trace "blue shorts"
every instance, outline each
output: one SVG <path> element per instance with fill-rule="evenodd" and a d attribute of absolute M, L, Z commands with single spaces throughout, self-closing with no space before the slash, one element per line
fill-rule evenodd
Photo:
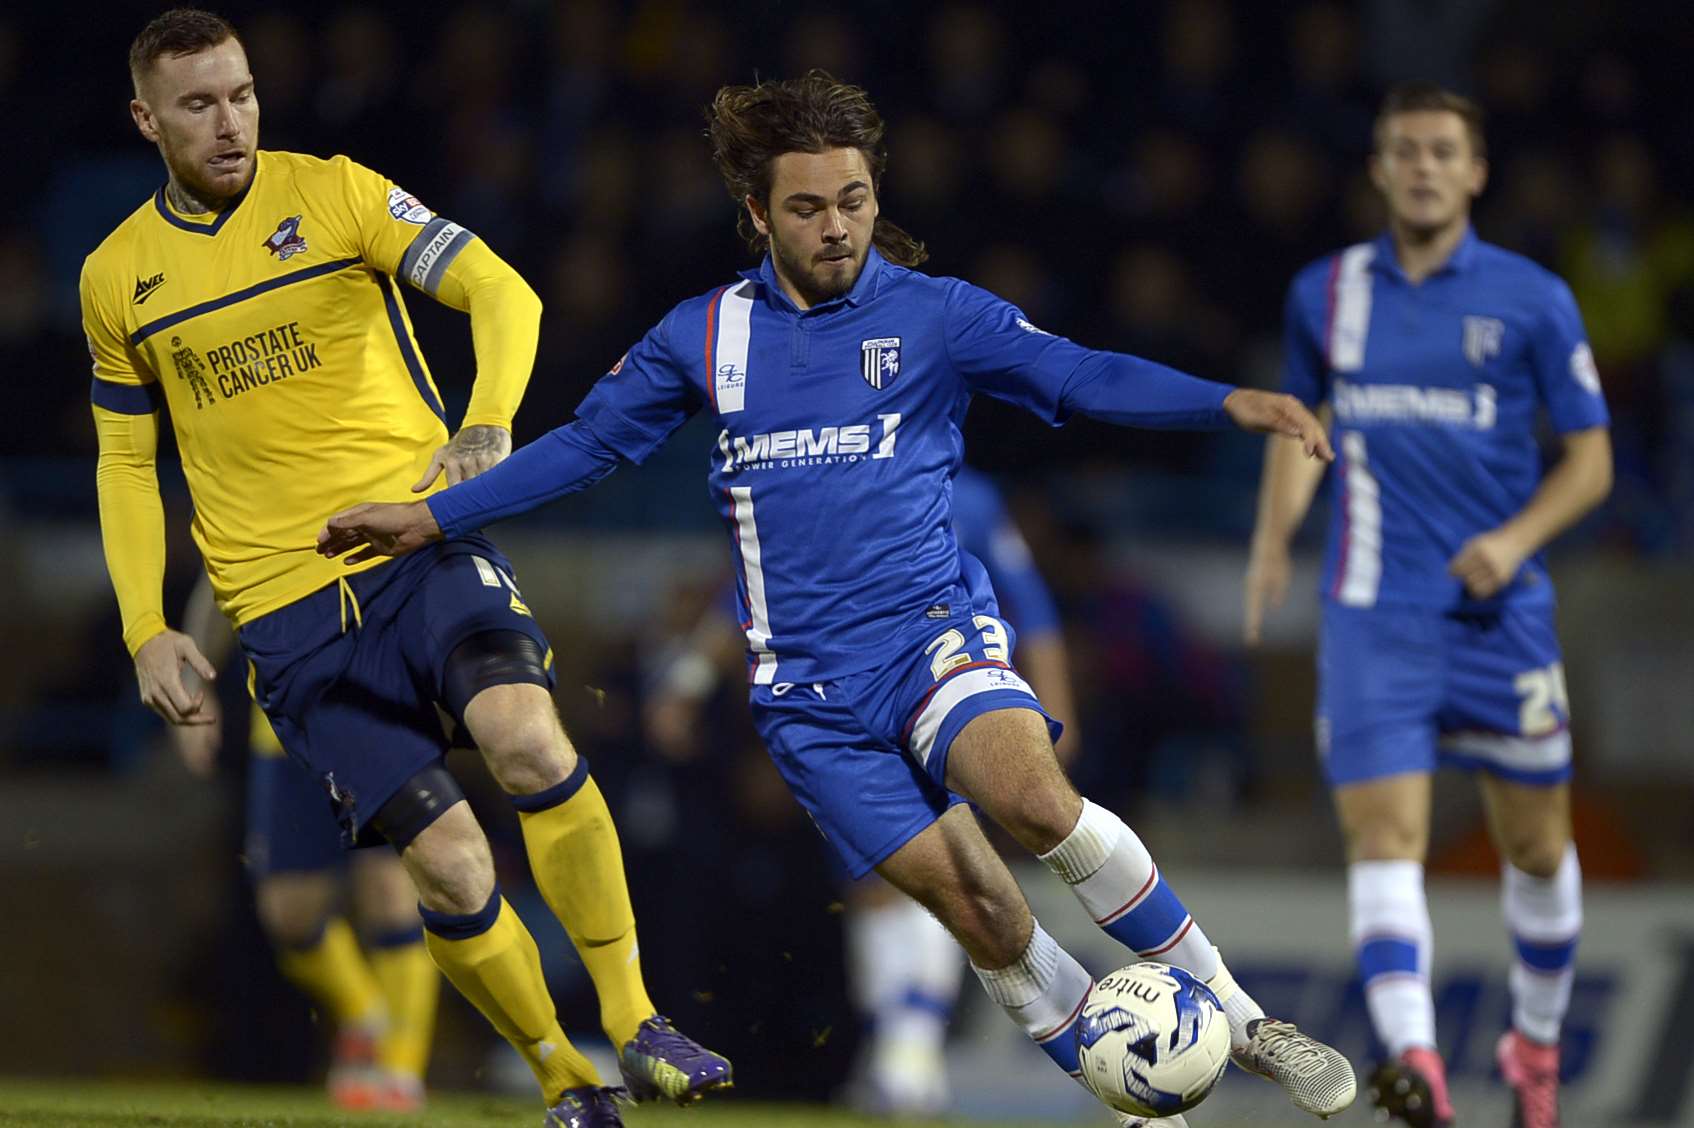
<path fill-rule="evenodd" d="M 331 798 L 346 847 L 355 844 L 372 815 L 414 774 L 442 759 L 448 746 L 441 710 L 445 661 L 465 638 L 490 630 L 514 630 L 532 637 L 546 654 L 547 677 L 552 678 L 551 649 L 517 590 L 510 563 L 485 537 L 473 535 L 440 542 L 376 568 L 357 573 L 244 625 L 238 635 L 252 673 L 254 698 L 264 710 L 288 754 L 303 765 Z"/>
<path fill-rule="evenodd" d="M 321 872 L 339 867 L 347 857 L 329 798 L 317 780 L 284 753 L 264 715 L 255 708 L 251 754 L 249 758 L 244 859 L 249 875 L 256 881 L 274 873 Z"/>
<path fill-rule="evenodd" d="M 781 775 L 854 879 L 863 877 L 956 803 L 965 801 L 945 787 L 947 757 L 954 738 L 972 718 L 998 709 L 1027 708 L 1042 714 L 1055 741 L 1062 730 L 1007 661 L 1014 641 L 1011 629 L 993 615 L 966 616 L 931 624 L 891 643 L 877 668 L 827 683 L 757 685 L 750 696 L 754 723 Z"/>
<path fill-rule="evenodd" d="M 1550 786 L 1569 778 L 1572 767 L 1568 703 L 1552 608 L 1507 608 L 1482 616 L 1400 607 L 1356 608 L 1324 603 L 1318 657 L 1317 746 L 1331 787 L 1406 773 L 1431 773 L 1440 762 L 1483 771 L 1516 782 Z"/>

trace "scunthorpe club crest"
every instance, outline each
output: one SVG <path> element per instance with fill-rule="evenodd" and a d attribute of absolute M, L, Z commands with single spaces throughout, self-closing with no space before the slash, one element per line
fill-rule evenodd
<path fill-rule="evenodd" d="M 901 337 L 865 339 L 861 343 L 861 371 L 864 378 L 871 387 L 880 390 L 891 384 L 899 374 Z"/>

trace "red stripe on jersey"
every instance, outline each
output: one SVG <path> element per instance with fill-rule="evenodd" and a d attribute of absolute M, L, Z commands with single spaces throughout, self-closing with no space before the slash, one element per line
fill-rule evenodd
<path fill-rule="evenodd" d="M 704 356 L 704 381 L 709 401 L 715 414 L 717 410 L 715 387 L 715 318 L 722 296 L 729 287 L 724 286 L 714 293 L 708 303 L 706 321 Z"/>

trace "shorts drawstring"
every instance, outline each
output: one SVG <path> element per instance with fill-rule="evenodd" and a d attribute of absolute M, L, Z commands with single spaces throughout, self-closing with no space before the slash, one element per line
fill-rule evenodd
<path fill-rule="evenodd" d="M 343 633 L 347 630 L 348 620 L 348 608 L 351 604 L 354 624 L 357 628 L 362 628 L 362 613 L 356 595 L 345 577 L 337 577 L 339 595 L 341 627 Z"/>

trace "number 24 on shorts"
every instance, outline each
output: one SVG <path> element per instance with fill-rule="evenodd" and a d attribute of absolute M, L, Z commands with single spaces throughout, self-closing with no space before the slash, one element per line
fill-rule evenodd
<path fill-rule="evenodd" d="M 1521 700 L 1520 713 L 1520 733 L 1525 736 L 1541 736 L 1555 732 L 1569 715 L 1568 695 L 1562 661 L 1546 667 L 1523 672 L 1514 678 L 1514 688 Z"/>
<path fill-rule="evenodd" d="M 925 647 L 925 653 L 933 656 L 930 668 L 934 679 L 938 681 L 951 671 L 974 660 L 972 654 L 960 652 L 966 644 L 966 637 L 959 629 L 951 629 L 938 636 Z M 980 630 L 983 644 L 983 656 L 990 661 L 1007 662 L 1009 655 L 1008 639 L 1003 624 L 992 616 L 978 615 L 973 618 L 973 625 Z"/>

